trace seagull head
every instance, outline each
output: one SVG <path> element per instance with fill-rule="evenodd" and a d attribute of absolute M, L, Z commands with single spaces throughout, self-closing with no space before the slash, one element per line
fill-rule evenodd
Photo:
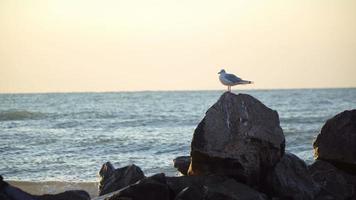
<path fill-rule="evenodd" d="M 218 74 L 222 74 L 226 73 L 224 69 L 221 69 L 219 73 L 218 71 Z"/>

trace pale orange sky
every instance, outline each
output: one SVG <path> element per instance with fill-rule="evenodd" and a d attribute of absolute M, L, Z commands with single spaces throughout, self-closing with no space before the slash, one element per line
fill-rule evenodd
<path fill-rule="evenodd" d="M 0 92 L 58 92 L 83 91 L 174 90 L 226 89 L 219 83 L 217 72 L 222 68 L 243 78 L 254 81 L 255 85 L 243 86 L 244 89 L 267 88 L 309 88 L 332 87 L 356 87 L 356 0 L 234 0 L 230 1 L 186 0 L 68 0 L 0 0 Z"/>

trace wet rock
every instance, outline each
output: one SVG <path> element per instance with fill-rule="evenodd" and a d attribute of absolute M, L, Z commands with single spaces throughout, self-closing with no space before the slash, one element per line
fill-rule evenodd
<path fill-rule="evenodd" d="M 234 94 L 226 91 L 212 107 L 208 109 L 204 118 L 199 124 L 195 130 L 191 146 L 191 163 L 188 171 L 188 175 L 208 175 L 212 174 L 225 175 L 232 177 L 240 181 L 253 185 L 258 183 L 264 175 L 264 172 L 273 167 L 280 159 L 284 155 L 285 140 L 282 129 L 279 124 L 279 118 L 277 112 L 267 107 L 252 96 L 245 94 Z"/>
<path fill-rule="evenodd" d="M 271 187 L 269 188 L 272 192 L 272 195 L 275 195 L 283 199 L 304 200 L 309 200 L 313 199 L 319 193 L 320 189 L 319 185 L 315 182 L 310 174 L 306 165 L 303 160 L 300 159 L 296 156 L 290 153 L 286 153 L 281 160 L 268 175 L 266 181 L 267 181 L 265 185 Z"/>
<path fill-rule="evenodd" d="M 313 145 L 314 147 L 314 155 L 316 159 L 328 161 L 338 168 L 348 172 L 349 173 L 356 174 L 356 110 L 349 110 L 338 114 L 332 118 L 327 121 L 322 128 L 320 133 L 317 137 Z"/>
<path fill-rule="evenodd" d="M 158 174 L 151 177 L 145 178 L 138 182 L 113 193 L 110 197 L 106 198 L 106 200 L 161 200 L 169 200 L 172 198 L 170 190 L 166 182 L 166 178 L 164 174 Z"/>
<path fill-rule="evenodd" d="M 139 167 L 135 165 L 131 165 L 124 167 L 116 169 L 113 166 L 110 162 L 108 162 L 104 164 L 98 174 L 102 177 L 101 178 L 99 185 L 99 196 L 118 190 L 136 182 L 144 178 L 145 177 L 143 172 L 142 171 Z"/>
<path fill-rule="evenodd" d="M 354 192 L 353 185 L 348 184 L 342 172 L 328 162 L 317 160 L 313 164 L 309 166 L 309 172 L 313 178 L 321 187 L 321 191 L 316 199 L 348 199 L 353 196 Z"/>
<path fill-rule="evenodd" d="M 187 175 L 188 169 L 189 169 L 190 161 L 191 161 L 190 156 L 180 156 L 178 157 L 173 160 L 174 166 L 181 174 L 186 175 Z"/>

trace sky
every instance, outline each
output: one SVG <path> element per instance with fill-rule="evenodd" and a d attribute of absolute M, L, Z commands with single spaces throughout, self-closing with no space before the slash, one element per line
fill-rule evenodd
<path fill-rule="evenodd" d="M 36 0 L 0 0 L 0 93 L 57 92 L 174 90 L 207 90 L 226 89 L 219 82 L 217 73 L 222 68 L 242 78 L 254 81 L 254 85 L 238 86 L 234 88 L 244 89 L 356 87 L 356 0 L 221 0 L 217 1 L 201 0 Z"/>

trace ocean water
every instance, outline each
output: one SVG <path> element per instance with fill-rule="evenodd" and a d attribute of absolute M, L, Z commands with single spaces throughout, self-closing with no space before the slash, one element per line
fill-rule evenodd
<path fill-rule="evenodd" d="M 183 155 L 189 155 L 192 136 L 196 126 L 204 116 L 206 110 L 217 101 L 223 91 L 181 91 L 177 92 L 126 92 L 104 93 L 60 93 L 38 94 L 0 94 L 0 172 L 7 180 L 46 181 L 98 181 L 98 170 L 104 162 L 111 161 L 117 168 L 133 163 L 141 167 L 147 176 L 161 171 L 169 175 L 177 175 L 172 162 L 175 157 Z M 309 89 L 287 90 L 255 90 L 233 91 L 252 95 L 269 107 L 279 112 L 280 123 L 286 137 L 286 150 L 296 154 L 308 163 L 313 162 L 313 154 L 312 143 L 323 125 L 327 119 L 342 111 L 356 108 L 356 89 Z"/>

